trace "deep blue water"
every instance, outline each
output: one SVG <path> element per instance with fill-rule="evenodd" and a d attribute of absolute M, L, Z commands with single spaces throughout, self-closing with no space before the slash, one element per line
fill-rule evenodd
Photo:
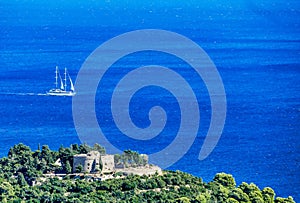
<path fill-rule="evenodd" d="M 108 39 L 128 31 L 151 28 L 170 30 L 186 36 L 200 45 L 208 54 L 216 65 L 224 83 L 227 99 L 227 119 L 221 139 L 212 154 L 206 159 L 200 162 L 197 158 L 210 121 L 210 103 L 205 86 L 201 80 L 193 86 L 198 94 L 201 116 L 201 125 L 197 138 L 188 153 L 169 169 L 185 171 L 201 177 L 206 181 L 211 180 L 216 173 L 222 171 L 233 174 L 237 182 L 255 182 L 260 188 L 271 186 L 279 196 L 292 195 L 296 201 L 300 201 L 300 42 L 299 14 L 300 4 L 296 1 L 234 1 L 226 3 L 217 0 L 201 3 L 194 1 L 154 2 L 150 4 L 140 2 L 132 3 L 122 1 L 104 2 L 78 1 L 72 4 L 65 1 L 49 3 L 45 1 L 22 1 L 0 1 L 0 155 L 5 156 L 11 146 L 22 141 L 35 150 L 38 144 L 46 144 L 55 150 L 61 145 L 68 146 L 72 143 L 80 142 L 75 130 L 72 117 L 72 97 L 53 97 L 41 95 L 53 87 L 54 68 L 57 64 L 62 67 L 67 66 L 74 81 L 82 64 L 92 51 Z M 136 142 L 118 134 L 109 113 L 109 101 L 113 87 L 120 77 L 134 67 L 147 64 L 160 64 L 178 71 L 193 83 L 194 79 L 186 64 L 178 59 L 161 53 L 151 52 L 147 53 L 137 53 L 121 60 L 113 66 L 103 82 L 104 86 L 98 89 L 97 99 L 104 98 L 96 109 L 97 117 L 112 143 L 121 149 L 131 148 L 142 153 L 152 153 L 158 151 L 172 141 L 172 135 L 178 128 L 178 105 L 172 96 L 163 89 L 149 88 L 138 92 L 133 99 L 130 107 L 133 121 L 140 127 L 146 127 L 149 123 L 146 113 L 152 105 L 160 105 L 165 108 L 169 118 L 164 134 L 151 141 L 143 142 Z"/>

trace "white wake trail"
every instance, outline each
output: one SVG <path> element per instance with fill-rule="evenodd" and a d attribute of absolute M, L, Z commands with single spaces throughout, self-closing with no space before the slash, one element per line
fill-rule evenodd
<path fill-rule="evenodd" d="M 4 92 L 0 92 L 0 95 L 10 95 L 25 96 L 49 96 L 45 93 L 18 93 Z"/>

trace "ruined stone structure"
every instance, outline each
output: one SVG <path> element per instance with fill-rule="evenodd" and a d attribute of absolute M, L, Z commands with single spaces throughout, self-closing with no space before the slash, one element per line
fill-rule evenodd
<path fill-rule="evenodd" d="M 76 169 L 80 164 L 83 168 L 82 172 L 85 172 L 90 173 L 100 171 L 100 153 L 97 151 L 92 151 L 87 154 L 82 154 L 74 155 L 73 160 L 73 172 L 76 172 Z"/>
<path fill-rule="evenodd" d="M 102 169 L 101 173 L 112 173 L 114 171 L 115 167 L 114 159 L 114 155 L 102 155 L 101 158 L 102 165 Z"/>
<path fill-rule="evenodd" d="M 144 165 L 148 164 L 149 160 L 149 159 L 148 155 L 144 154 L 140 154 L 141 159 L 142 157 L 143 163 Z"/>
<path fill-rule="evenodd" d="M 102 173 L 110 173 L 114 172 L 114 155 L 99 155 L 101 154 L 97 151 L 92 151 L 86 154 L 82 154 L 74 155 L 73 158 L 73 173 L 74 171 L 75 173 L 77 168 L 80 164 L 83 168 L 82 172 L 91 173 L 101 172 Z M 100 165 L 102 165 L 102 169 L 101 171 Z"/>

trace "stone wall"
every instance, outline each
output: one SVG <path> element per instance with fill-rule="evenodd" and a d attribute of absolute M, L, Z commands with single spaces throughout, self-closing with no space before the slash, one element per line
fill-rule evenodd
<path fill-rule="evenodd" d="M 102 171 L 100 172 L 105 173 L 110 173 L 114 172 L 115 168 L 114 157 L 114 155 L 102 155 L 101 157 L 102 167 Z"/>
<path fill-rule="evenodd" d="M 74 155 L 73 160 L 73 172 L 76 172 L 76 168 L 80 165 L 82 165 L 83 169 L 82 173 L 83 172 L 88 172 L 86 173 L 96 172 L 100 170 L 100 153 L 96 151 L 92 151 L 87 154 L 82 154 Z"/>
<path fill-rule="evenodd" d="M 77 172 L 76 171 L 76 168 L 80 165 L 84 168 L 86 157 L 88 155 L 84 154 L 77 154 L 79 155 L 74 155 L 73 158 L 73 165 L 72 170 L 73 168 L 73 173 Z"/>

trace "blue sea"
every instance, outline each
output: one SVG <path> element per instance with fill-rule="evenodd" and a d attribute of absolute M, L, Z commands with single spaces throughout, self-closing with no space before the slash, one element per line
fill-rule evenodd
<path fill-rule="evenodd" d="M 220 0 L 206 1 L 131 1 L 70 1 L 20 0 L 0 1 L 0 156 L 6 156 L 10 147 L 21 142 L 36 150 L 38 145 L 48 144 L 53 149 L 81 142 L 75 129 L 72 114 L 72 97 L 45 96 L 46 91 L 54 87 L 54 73 L 56 64 L 62 69 L 66 66 L 74 82 L 81 67 L 93 50 L 108 40 L 126 32 L 142 29 L 163 29 L 181 34 L 192 40 L 204 49 L 216 66 L 222 79 L 226 93 L 227 103 L 227 117 L 222 135 L 215 149 L 205 160 L 199 160 L 198 156 L 209 126 L 211 113 L 209 97 L 205 85 L 201 79 L 195 84 L 187 64 L 173 56 L 156 52 L 135 53 L 116 62 L 98 87 L 96 101 L 96 110 L 97 118 L 110 142 L 120 149 L 131 149 L 150 154 L 158 151 L 172 141 L 177 130 L 180 117 L 178 104 L 172 95 L 163 89 L 152 87 L 143 89 L 136 94 L 130 105 L 132 119 L 137 126 L 146 128 L 149 124 L 148 113 L 150 106 L 161 105 L 169 115 L 166 128 L 157 139 L 138 142 L 121 134 L 114 124 L 109 111 L 111 94 L 116 84 L 128 71 L 143 65 L 158 64 L 178 71 L 191 83 L 199 100 L 201 116 L 199 132 L 192 146 L 182 158 L 168 169 L 185 171 L 209 181 L 219 172 L 232 173 L 238 184 L 242 182 L 254 182 L 261 188 L 271 186 L 279 196 L 293 196 L 296 202 L 300 202 L 300 4 L 297 0 L 253 1 L 240 0 L 224 2 Z"/>

